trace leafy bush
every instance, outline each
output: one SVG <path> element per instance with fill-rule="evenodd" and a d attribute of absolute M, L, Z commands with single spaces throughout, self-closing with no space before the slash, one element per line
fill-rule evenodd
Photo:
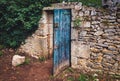
<path fill-rule="evenodd" d="M 44 6 L 48 6 L 51 2 L 53 0 L 23 0 L 25 1 L 17 0 L 0 0 L 0 18 L 1 16 L 0 21 L 0 44 L 5 46 L 6 47 L 10 47 L 14 48 L 18 47 L 21 43 L 22 42 L 24 42 L 25 38 L 30 35 L 36 30 L 38 26 L 38 22 L 41 16 L 42 9 Z"/>

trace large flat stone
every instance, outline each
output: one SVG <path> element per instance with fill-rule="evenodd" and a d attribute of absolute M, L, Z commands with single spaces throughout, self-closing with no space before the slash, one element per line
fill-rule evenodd
<path fill-rule="evenodd" d="M 91 50 L 91 52 L 95 53 L 99 53 L 101 51 L 98 49 L 93 47 L 89 49 Z"/>
<path fill-rule="evenodd" d="M 80 2 L 76 5 L 75 6 L 75 10 L 77 10 L 77 11 L 82 9 L 82 3 Z"/>
<path fill-rule="evenodd" d="M 17 66 L 24 63 L 25 61 L 25 56 L 15 55 L 14 55 L 12 59 L 12 64 L 13 66 Z"/>
<path fill-rule="evenodd" d="M 113 52 L 107 49 L 103 49 L 102 52 L 102 53 L 107 54 L 113 54 Z"/>
<path fill-rule="evenodd" d="M 103 34 L 105 32 L 101 31 L 97 31 L 97 33 L 96 31 L 94 35 L 97 35 L 98 36 Z"/>
<path fill-rule="evenodd" d="M 90 22 L 83 22 L 82 25 L 83 23 L 83 27 L 90 27 L 91 26 Z"/>
<path fill-rule="evenodd" d="M 83 45 L 79 42 L 72 42 L 72 47 L 71 45 L 72 49 L 71 47 L 72 51 L 70 52 L 72 52 L 72 56 L 76 57 L 85 58 L 86 58 L 86 59 L 90 57 L 90 52 L 91 54 L 90 47 L 89 45 Z"/>

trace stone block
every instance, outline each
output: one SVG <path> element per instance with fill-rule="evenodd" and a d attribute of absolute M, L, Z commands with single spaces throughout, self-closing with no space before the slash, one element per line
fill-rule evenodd
<path fill-rule="evenodd" d="M 100 54 L 97 58 L 96 62 L 101 63 L 103 58 Z"/>
<path fill-rule="evenodd" d="M 97 31 L 97 33 L 96 31 L 94 35 L 97 35 L 98 36 L 103 34 L 105 32 L 101 31 Z"/>
<path fill-rule="evenodd" d="M 37 35 L 42 35 L 42 31 L 38 30 L 36 30 L 35 33 Z"/>
<path fill-rule="evenodd" d="M 48 34 L 48 24 L 41 24 L 43 25 L 39 28 L 38 32 L 39 30 L 39 35 L 44 35 L 44 36 Z"/>
<path fill-rule="evenodd" d="M 114 40 L 113 43 L 116 44 L 120 44 L 120 41 L 118 41 Z"/>
<path fill-rule="evenodd" d="M 74 57 L 72 56 L 76 57 L 76 41 L 71 41 L 71 57 Z"/>
<path fill-rule="evenodd" d="M 94 10 L 92 10 L 91 13 L 92 17 L 94 15 L 96 15 L 96 11 Z"/>
<path fill-rule="evenodd" d="M 89 10 L 85 10 L 87 11 L 84 11 L 84 16 L 89 16 L 90 15 L 90 11 Z"/>
<path fill-rule="evenodd" d="M 107 49 L 103 49 L 102 52 L 102 53 L 107 54 L 113 54 L 113 52 Z"/>
<path fill-rule="evenodd" d="M 116 32 L 115 29 L 105 29 L 105 32 Z"/>
<path fill-rule="evenodd" d="M 48 34 L 51 34 L 52 36 L 53 32 L 53 24 L 48 24 L 48 32 L 47 30 Z"/>
<path fill-rule="evenodd" d="M 114 51 L 118 49 L 114 46 L 108 46 L 108 49 L 112 51 Z"/>
<path fill-rule="evenodd" d="M 102 60 L 104 63 L 108 63 L 113 64 L 116 62 L 111 56 L 107 55 L 106 55 L 104 59 Z"/>
<path fill-rule="evenodd" d="M 100 43 L 95 45 L 106 48 L 108 47 L 108 44 L 102 44 Z"/>
<path fill-rule="evenodd" d="M 101 22 L 98 21 L 92 21 L 92 24 L 97 24 Z"/>
<path fill-rule="evenodd" d="M 120 54 L 118 51 L 113 51 L 113 54 L 117 55 Z"/>
<path fill-rule="evenodd" d="M 90 22 L 86 22 L 84 21 L 81 26 L 86 27 L 90 27 L 91 25 L 91 23 Z"/>
<path fill-rule="evenodd" d="M 80 11 L 79 14 L 80 18 L 81 17 L 84 15 L 82 11 Z"/>
<path fill-rule="evenodd" d="M 120 36 L 114 36 L 113 39 L 119 41 L 120 41 Z"/>
<path fill-rule="evenodd" d="M 102 43 L 102 44 L 107 40 L 103 39 L 99 39 L 98 42 L 98 43 Z"/>
<path fill-rule="evenodd" d="M 83 28 L 84 30 L 85 31 L 90 32 L 94 32 L 92 28 L 88 27 Z"/>
<path fill-rule="evenodd" d="M 82 9 L 82 3 L 80 2 L 76 5 L 75 6 L 75 10 L 79 11 L 80 10 Z"/>
<path fill-rule="evenodd" d="M 25 56 L 15 55 L 14 55 L 12 59 L 12 64 L 13 66 L 17 66 L 24 63 L 25 61 Z"/>
<path fill-rule="evenodd" d="M 41 48 L 42 52 L 43 55 L 46 56 L 48 55 L 48 41 L 47 37 L 45 38 L 40 38 L 39 43 L 39 47 Z"/>
<path fill-rule="evenodd" d="M 116 72 L 117 72 L 119 65 L 118 63 L 115 63 L 112 68 L 113 71 Z"/>
<path fill-rule="evenodd" d="M 72 14 L 72 20 L 75 20 L 75 18 L 77 15 L 77 13 L 75 9 L 73 9 L 71 10 Z"/>
<path fill-rule="evenodd" d="M 94 63 L 94 66 L 93 64 L 92 68 L 97 69 L 102 69 L 102 65 L 99 63 Z"/>
<path fill-rule="evenodd" d="M 49 41 L 49 45 L 51 46 L 49 46 L 52 50 L 53 48 L 53 35 L 50 35 L 50 40 L 47 41 Z"/>
<path fill-rule="evenodd" d="M 83 67 L 86 67 L 86 64 L 87 60 L 85 59 L 78 59 L 78 60 L 77 64 Z"/>
<path fill-rule="evenodd" d="M 103 28 L 104 28 L 104 24 L 102 23 L 100 23 L 100 27 Z"/>
<path fill-rule="evenodd" d="M 89 49 L 91 50 L 91 52 L 95 53 L 99 53 L 100 51 L 101 50 L 93 47 Z"/>
<path fill-rule="evenodd" d="M 95 25 L 95 29 L 96 28 L 100 28 L 99 25 Z M 100 29 L 98 29 L 98 30 L 99 30 Z"/>
<path fill-rule="evenodd" d="M 120 55 L 117 55 L 115 59 L 120 62 Z"/>
<path fill-rule="evenodd" d="M 103 62 L 102 65 L 104 70 L 109 70 L 109 67 L 111 69 L 113 65 L 112 64 Z"/>
<path fill-rule="evenodd" d="M 77 57 L 72 56 L 71 58 L 71 62 L 72 66 L 77 65 Z"/>
<path fill-rule="evenodd" d="M 110 20 L 107 22 L 112 23 L 116 22 L 116 20 Z"/>
<path fill-rule="evenodd" d="M 71 47 L 72 51 L 71 49 L 72 56 L 83 58 L 87 58 L 86 59 L 90 57 L 90 52 L 91 54 L 90 50 L 90 46 L 86 45 L 83 45 L 79 42 L 72 42 Z"/>
<path fill-rule="evenodd" d="M 49 25 L 48 27 L 48 24 L 45 24 L 43 30 L 43 35 L 47 36 L 45 35 L 49 34 L 48 29 Z"/>
<path fill-rule="evenodd" d="M 90 52 L 91 54 L 90 49 L 90 47 L 86 45 L 79 45 L 79 48 L 78 46 L 76 50 L 77 52 L 77 57 L 86 58 L 86 59 L 90 57 Z"/>
<path fill-rule="evenodd" d="M 41 20 L 39 21 L 42 23 L 47 23 L 47 12 L 43 11 Z"/>
<path fill-rule="evenodd" d="M 116 21 L 120 23 L 120 19 L 116 19 L 118 20 Z"/>
<path fill-rule="evenodd" d="M 71 22 L 71 26 L 73 28 L 74 27 L 74 22 L 73 21 Z M 73 19 L 72 19 L 73 20 Z"/>
<path fill-rule="evenodd" d="M 73 40 L 78 38 L 78 30 L 74 29 L 76 28 L 71 28 L 71 39 Z"/>
<path fill-rule="evenodd" d="M 88 31 L 82 31 L 81 33 L 80 31 L 80 36 L 86 36 L 87 32 Z"/>

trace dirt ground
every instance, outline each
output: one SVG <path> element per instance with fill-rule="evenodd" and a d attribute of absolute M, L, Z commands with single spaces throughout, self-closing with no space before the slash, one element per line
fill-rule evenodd
<path fill-rule="evenodd" d="M 5 53 L 1 56 L 0 57 L 0 81 L 56 81 L 56 80 L 51 80 L 52 74 L 52 59 L 46 60 L 48 61 L 40 62 L 37 60 L 33 58 L 28 57 L 30 56 L 25 56 L 30 59 L 30 63 L 28 64 L 21 65 L 16 67 L 13 67 L 11 63 L 12 62 L 12 58 L 15 53 L 13 50 L 9 50 L 7 49 L 3 51 Z M 58 79 L 57 81 L 60 81 Z"/>
<path fill-rule="evenodd" d="M 86 77 L 86 75 L 81 75 L 82 73 L 82 71 L 80 71 L 70 68 L 68 68 L 64 71 L 59 74 L 60 75 L 56 77 L 52 76 L 52 67 L 53 69 L 52 59 L 49 59 L 45 61 L 40 62 L 42 61 L 33 58 L 29 56 L 26 55 L 28 54 L 19 54 L 22 55 L 27 56 L 25 57 L 30 59 L 29 60 L 28 64 L 24 64 L 16 67 L 13 67 L 12 64 L 11 65 L 13 55 L 15 55 L 15 51 L 6 49 L 7 50 L 3 50 L 3 55 L 0 55 L 0 81 L 120 81 L 120 75 L 114 75 L 110 76 L 104 73 L 105 72 L 101 73 L 98 73 L 98 76 L 96 78 L 100 79 L 98 80 L 93 79 L 96 77 L 93 77 L 94 73 L 88 73 Z M 87 80 L 88 79 L 90 80 Z"/>

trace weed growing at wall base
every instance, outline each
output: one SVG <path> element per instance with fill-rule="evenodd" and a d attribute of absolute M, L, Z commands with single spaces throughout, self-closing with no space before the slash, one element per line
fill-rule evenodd
<path fill-rule="evenodd" d="M 40 58 L 39 56 L 39 61 L 42 62 L 43 62 L 47 59 L 43 56 L 41 56 Z"/>

